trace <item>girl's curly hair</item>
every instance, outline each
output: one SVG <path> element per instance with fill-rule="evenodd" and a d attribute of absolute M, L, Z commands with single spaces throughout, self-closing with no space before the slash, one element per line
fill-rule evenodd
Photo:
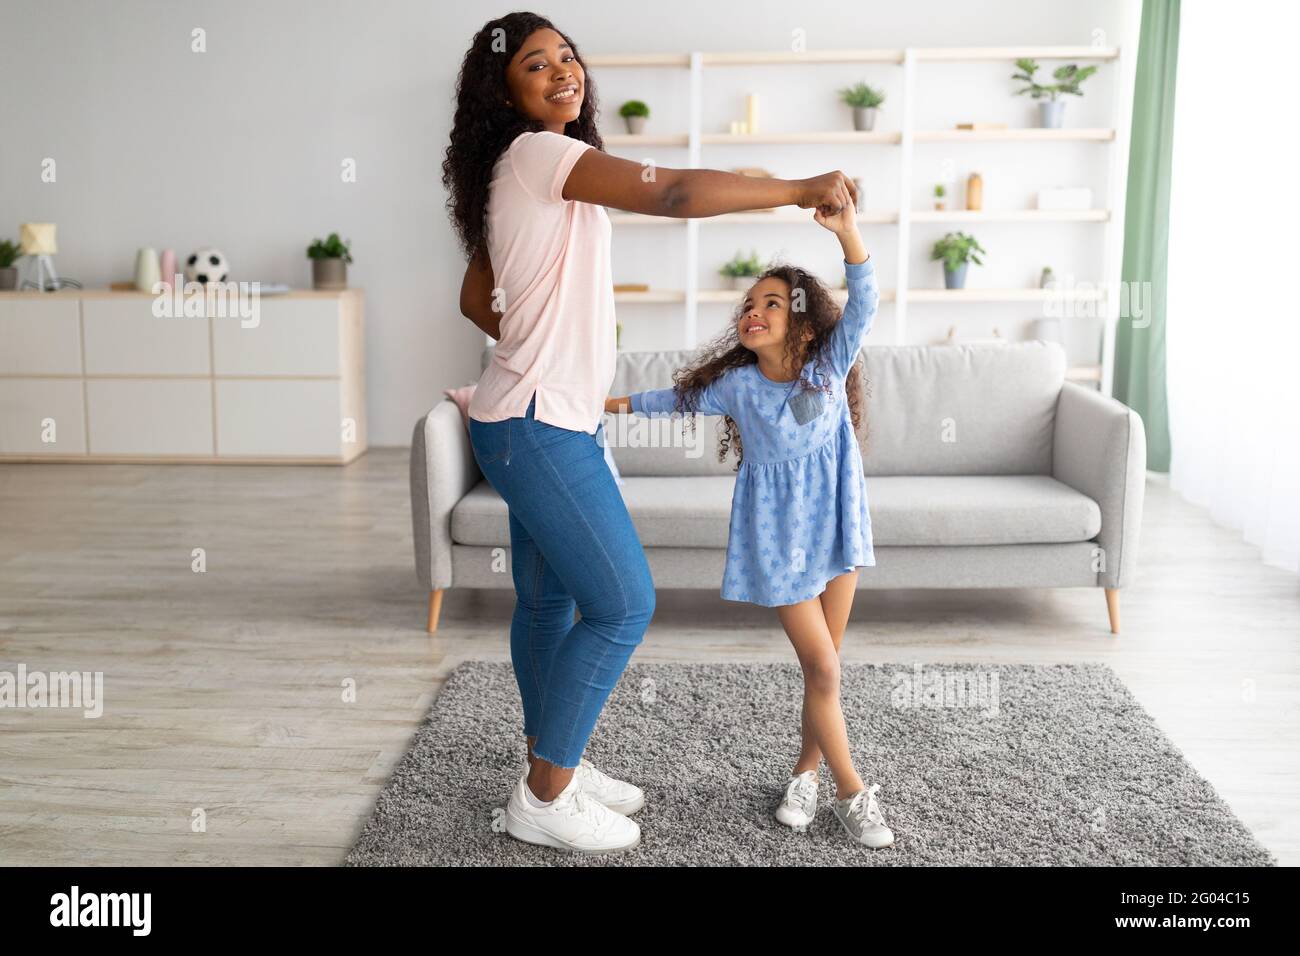
<path fill-rule="evenodd" d="M 449 192 L 447 206 L 467 259 L 485 244 L 489 187 L 496 160 L 519 133 L 545 129 L 540 122 L 527 118 L 505 103 L 510 98 L 506 80 L 507 65 L 529 35 L 540 29 L 553 29 L 562 35 L 585 72 L 584 97 L 578 118 L 567 124 L 563 133 L 603 151 L 603 142 L 597 130 L 596 117 L 598 109 L 595 83 L 583 62 L 575 42 L 544 17 L 530 12 L 513 12 L 485 24 L 474 37 L 462 63 L 456 90 L 456 107 L 451 135 L 442 166 L 442 182 Z"/>
<path fill-rule="evenodd" d="M 779 278 L 790 287 L 790 302 L 801 302 L 802 308 L 791 308 L 785 343 L 785 354 L 799 372 L 811 361 L 818 378 L 824 382 L 829 377 L 826 365 L 826 346 L 843 313 L 823 283 L 803 268 L 776 263 L 755 279 Z M 739 342 L 738 325 L 743 309 L 743 302 L 735 309 L 730 325 L 702 350 L 695 361 L 674 374 L 677 411 L 694 419 L 702 389 L 733 369 L 757 363 L 757 355 Z M 860 369 L 861 362 L 856 360 L 844 382 L 852 423 L 856 433 L 861 429 L 863 396 L 870 393 Z M 724 416 L 720 425 L 718 460 L 724 462 L 729 451 L 734 449 L 737 470 L 743 458 L 743 447 L 737 423 L 729 416 Z M 811 382 L 801 374 L 799 388 L 829 391 L 832 386 Z"/>

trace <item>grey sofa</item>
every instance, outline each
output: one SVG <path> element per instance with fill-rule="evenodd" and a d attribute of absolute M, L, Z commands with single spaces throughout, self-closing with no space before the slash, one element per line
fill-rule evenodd
<path fill-rule="evenodd" d="M 1065 379 L 1065 355 L 1059 346 L 1028 342 L 1005 345 L 866 347 L 862 363 L 869 391 L 861 434 L 877 565 L 860 573 L 859 588 L 986 588 L 1091 587 L 1104 589 L 1112 634 L 1119 631 L 1118 592 L 1134 575 L 1144 492 L 1145 438 L 1141 419 L 1125 405 Z M 608 417 L 605 426 L 624 484 L 622 489 L 658 587 L 721 589 L 735 463 L 716 461 L 716 418 L 700 417 L 696 431 L 684 430 L 682 421 Z M 417 576 L 430 593 L 428 630 L 435 631 L 443 591 L 448 588 L 511 588 L 507 507 L 478 471 L 458 408 L 443 400 L 415 425 L 410 472 Z M 673 370 L 690 360 L 688 351 L 620 353 L 613 395 L 670 385 Z"/>

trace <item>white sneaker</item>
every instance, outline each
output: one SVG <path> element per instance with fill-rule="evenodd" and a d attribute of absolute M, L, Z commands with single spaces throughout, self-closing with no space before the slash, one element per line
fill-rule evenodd
<path fill-rule="evenodd" d="M 817 808 L 818 782 L 816 770 L 810 770 L 792 777 L 787 785 L 784 796 L 775 813 L 777 821 L 787 826 L 797 829 L 804 829 L 811 825 L 815 817 Z"/>
<path fill-rule="evenodd" d="M 607 775 L 598 769 L 588 759 L 582 758 L 575 772 L 575 777 L 580 778 L 580 788 L 587 794 L 618 814 L 628 816 L 640 810 L 645 805 L 645 796 L 643 791 L 634 785 Z"/>
<path fill-rule="evenodd" d="M 594 799 L 581 789 L 576 771 L 569 784 L 544 808 L 535 807 L 528 801 L 526 777 L 518 781 L 506 808 L 506 830 L 511 836 L 524 842 L 589 854 L 617 853 L 635 848 L 640 840 L 640 828 L 635 822 L 616 813 Z"/>
<path fill-rule="evenodd" d="M 625 816 L 633 815 L 645 805 L 645 795 L 641 789 L 632 784 L 606 775 L 585 758 L 581 758 L 573 776 L 579 780 L 579 787 L 586 793 L 615 812 Z M 526 757 L 523 772 L 526 777 L 530 769 Z"/>
<path fill-rule="evenodd" d="M 833 803 L 836 817 L 855 841 L 874 849 L 880 849 L 892 845 L 894 841 L 893 833 L 885 823 L 876 800 L 876 794 L 880 788 L 880 784 L 874 784 L 867 790 L 860 791 L 842 800 L 838 799 Z"/>

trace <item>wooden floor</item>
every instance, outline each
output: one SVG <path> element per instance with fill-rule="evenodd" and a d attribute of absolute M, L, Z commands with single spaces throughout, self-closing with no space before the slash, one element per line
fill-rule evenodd
<path fill-rule="evenodd" d="M 464 658 L 507 659 L 508 593 L 448 593 L 438 636 L 423 632 L 426 596 L 414 580 L 405 451 L 380 449 L 345 468 L 103 465 L 0 465 L 0 671 L 103 671 L 105 715 L 89 720 L 78 710 L 0 709 L 0 864 L 338 864 L 448 671 Z M 1300 578 L 1259 564 L 1258 554 L 1153 479 L 1149 484 L 1138 584 L 1123 593 L 1123 637 L 1110 637 L 1101 591 L 860 592 L 843 654 L 847 661 L 1105 662 L 1113 666 L 1166 732 L 1282 863 L 1300 864 Z M 793 660 L 772 613 L 723 602 L 711 591 L 662 593 L 653 624 L 636 660 Z M 194 549 L 202 548 L 207 570 L 192 571 Z"/>

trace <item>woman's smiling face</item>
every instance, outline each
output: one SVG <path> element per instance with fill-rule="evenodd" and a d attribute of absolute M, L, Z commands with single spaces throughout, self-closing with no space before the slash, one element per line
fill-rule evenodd
<path fill-rule="evenodd" d="M 511 107 L 526 117 L 539 121 L 552 131 L 562 132 L 565 125 L 579 118 L 585 91 L 585 73 L 572 50 L 561 34 L 552 29 L 540 29 L 529 35 L 511 60 L 507 70 L 506 80 Z"/>

